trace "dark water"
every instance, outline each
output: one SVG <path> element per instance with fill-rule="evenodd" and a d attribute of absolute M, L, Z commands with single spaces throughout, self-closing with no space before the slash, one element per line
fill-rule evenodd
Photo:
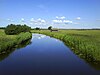
<path fill-rule="evenodd" d="M 72 52 L 68 47 L 63 44 L 64 43 L 56 39 L 52 38 L 49 37 L 44 35 L 38 34 L 33 34 L 32 41 L 31 39 L 31 44 L 27 45 L 26 47 L 17 49 L 14 51 L 10 53 L 3 58 L 2 57 L 1 55 L 0 58 L 2 58 L 2 60 L 0 62 L 0 75 L 100 75 L 100 70 L 97 70 L 91 66 L 83 60 L 81 59 Z"/>

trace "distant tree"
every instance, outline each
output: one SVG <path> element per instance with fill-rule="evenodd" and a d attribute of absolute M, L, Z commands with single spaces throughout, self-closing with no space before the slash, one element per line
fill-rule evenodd
<path fill-rule="evenodd" d="M 38 27 L 36 27 L 35 30 L 40 30 L 40 28 Z"/>
<path fill-rule="evenodd" d="M 0 27 L 0 29 L 5 29 L 5 27 Z"/>
<path fill-rule="evenodd" d="M 30 32 L 31 28 L 26 25 L 22 25 L 18 24 L 20 25 L 11 24 L 9 25 L 5 28 L 5 33 L 9 35 L 20 34 L 18 33 L 25 32 Z"/>
<path fill-rule="evenodd" d="M 51 30 L 52 28 L 52 26 L 50 26 L 49 25 L 48 30 Z"/>

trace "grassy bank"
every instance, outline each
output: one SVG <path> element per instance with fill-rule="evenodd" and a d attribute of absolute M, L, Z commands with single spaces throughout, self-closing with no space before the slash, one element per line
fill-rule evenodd
<path fill-rule="evenodd" d="M 6 51 L 6 53 L 4 53 L 0 54 L 0 61 L 4 60 L 6 58 L 12 53 L 14 52 L 16 48 L 18 49 L 23 48 L 30 44 L 31 44 L 31 39 L 30 39 L 26 41 L 25 41 L 22 43 L 18 45 L 16 46 L 18 47 L 14 47 L 10 50 Z"/>
<path fill-rule="evenodd" d="M 29 39 L 32 37 L 32 34 L 28 32 L 24 33 L 21 33 L 17 35 L 7 35 L 3 32 L 5 31 L 0 29 L 0 53 L 5 53 L 5 52 L 10 50 L 11 48 L 16 47 L 20 44 Z"/>
<path fill-rule="evenodd" d="M 40 31 L 36 30 L 32 30 L 31 32 L 44 34 L 50 36 L 61 40 L 68 46 L 72 49 L 74 53 L 75 53 L 79 56 L 87 60 L 88 61 L 92 61 L 96 62 L 100 61 L 100 47 L 99 49 L 100 45 L 100 33 L 99 35 L 100 31 L 100 30 L 60 30 L 57 32 L 51 32 L 48 30 L 42 30 Z"/>

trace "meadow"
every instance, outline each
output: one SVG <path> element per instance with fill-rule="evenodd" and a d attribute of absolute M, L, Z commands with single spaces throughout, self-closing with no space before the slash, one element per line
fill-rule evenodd
<path fill-rule="evenodd" d="M 24 32 L 17 35 L 6 35 L 3 29 L 0 29 L 0 54 L 5 53 L 10 50 L 12 49 L 10 48 L 16 47 L 20 44 L 26 41 L 31 38 L 32 38 L 32 34 L 28 32 L 25 32 L 24 34 Z"/>
<path fill-rule="evenodd" d="M 88 61 L 96 63 L 100 62 L 100 30 L 64 30 L 54 31 L 52 32 L 48 30 L 33 30 L 30 32 L 44 34 L 49 36 L 62 40 L 68 47 L 69 45 L 69 49 L 70 47 L 72 51 L 80 57 L 87 60 Z"/>

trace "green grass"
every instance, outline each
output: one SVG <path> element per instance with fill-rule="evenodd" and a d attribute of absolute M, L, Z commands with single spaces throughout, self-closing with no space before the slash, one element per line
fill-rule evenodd
<path fill-rule="evenodd" d="M 1 30 L 0 28 L 0 53 L 6 53 L 4 52 L 9 51 L 12 47 L 16 46 L 25 41 L 31 38 L 32 36 L 32 34 L 28 32 L 24 33 L 21 33 L 17 35 L 6 35 L 4 31 L 5 30 Z"/>
<path fill-rule="evenodd" d="M 100 30 L 60 30 L 57 32 L 51 32 L 48 30 L 43 30 L 39 31 L 35 30 L 30 31 L 34 33 L 39 33 L 47 35 L 61 40 L 68 46 L 72 49 L 74 53 L 75 53 L 79 56 L 87 60 L 88 61 L 92 61 L 96 62 L 100 61 Z"/>

